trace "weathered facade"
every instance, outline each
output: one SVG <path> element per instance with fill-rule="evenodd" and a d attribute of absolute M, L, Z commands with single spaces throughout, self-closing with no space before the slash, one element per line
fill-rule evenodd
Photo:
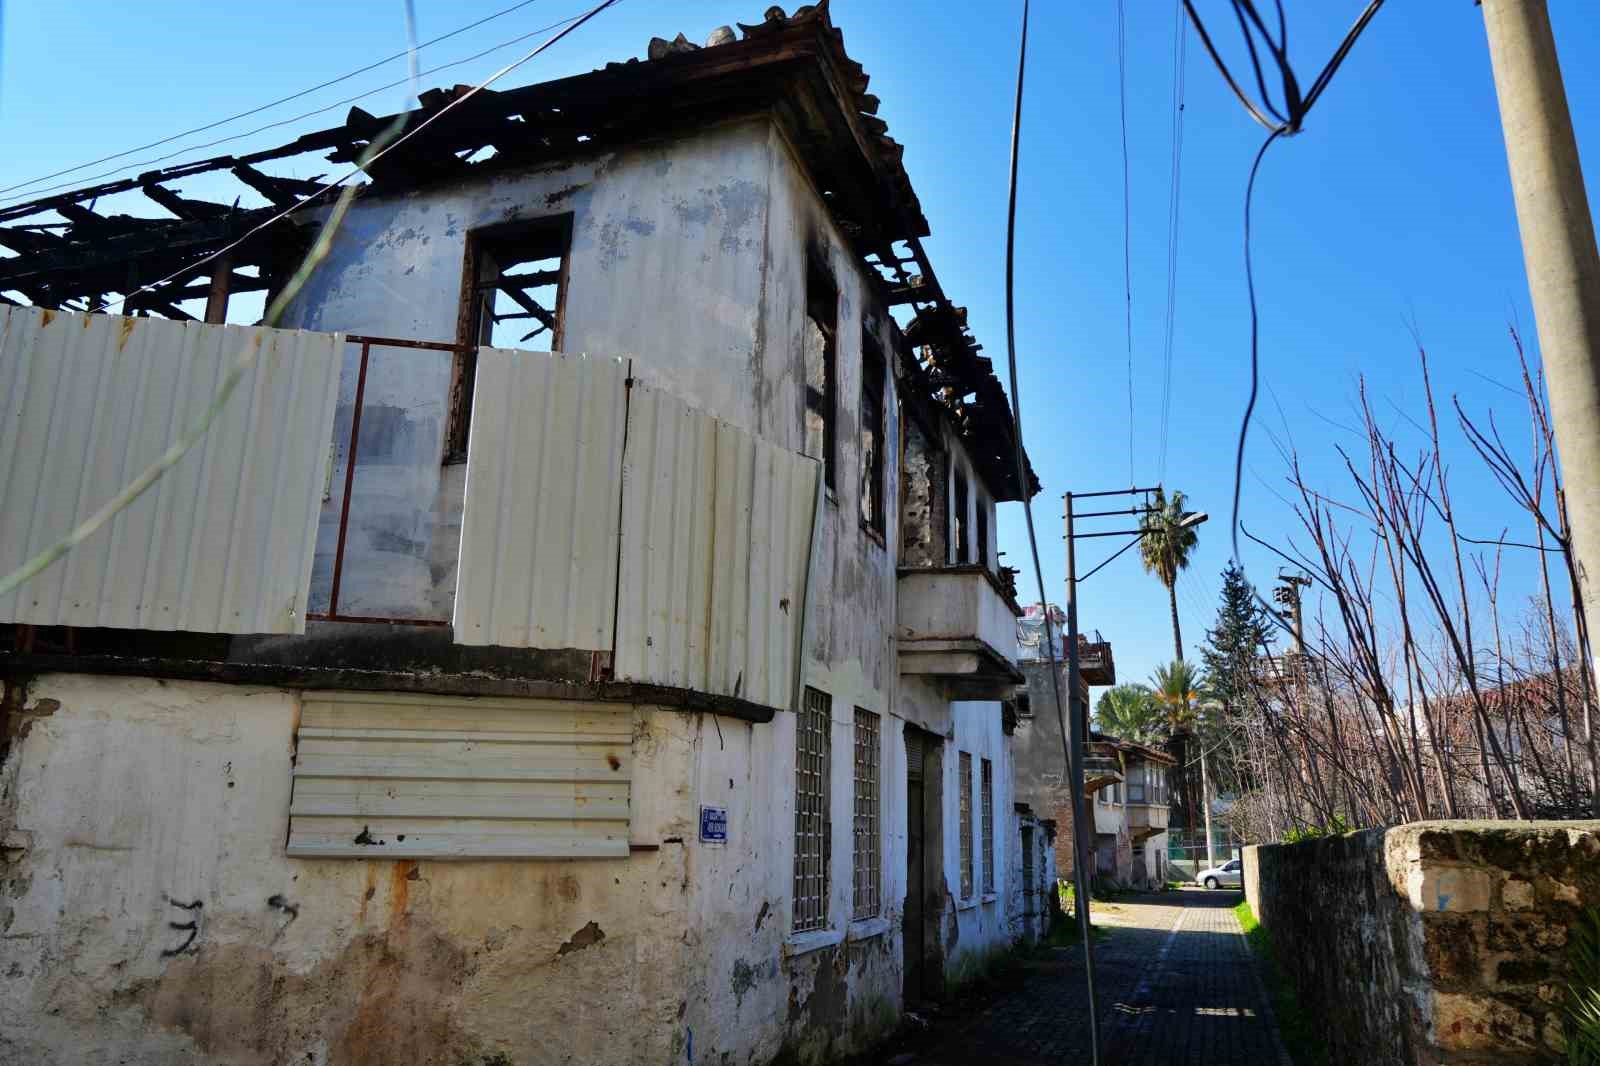
<path fill-rule="evenodd" d="M 1005 398 L 920 250 L 926 225 L 857 67 L 822 5 L 693 47 L 656 42 L 650 59 L 504 94 L 424 96 L 429 135 L 403 145 L 405 166 L 374 167 L 320 268 L 269 337 L 335 337 L 303 417 L 239 417 L 238 442 L 266 454 L 276 434 L 320 441 L 270 484 L 306 516 L 299 541 L 274 547 L 304 585 L 276 603 L 275 625 L 213 620 L 185 627 L 26 614 L 38 584 L 23 586 L 0 630 L 5 718 L 0 870 L 0 1050 L 16 1062 L 558 1062 L 811 1060 L 859 1046 L 978 957 L 1040 933 L 1054 873 L 1048 826 L 1015 809 L 1012 740 L 1001 704 L 1016 688 L 1015 603 L 994 542 L 994 506 L 1036 488 L 1015 472 Z M 223 164 L 269 194 L 305 200 L 283 233 L 230 251 L 257 271 L 204 260 L 258 216 L 200 210 L 155 178 L 133 187 L 179 217 L 83 219 L 95 191 L 34 206 L 71 224 L 51 231 L 1 230 L 0 290 L 67 313 L 9 312 L 41 338 L 84 329 L 78 301 L 124 291 L 130 308 L 181 319 L 199 277 L 221 322 L 229 289 L 277 287 L 328 191 L 262 177 L 257 158 Z M 147 454 L 132 445 L 121 458 L 83 459 L 75 487 L 21 474 L 4 481 L 4 514 L 32 513 L 18 556 L 63 532 Z M 111 565 L 74 585 L 72 555 L 42 575 L 66 611 L 145 601 Z M 0 334 L 0 375 L 24 401 L 42 394 L 45 344 Z M 296 142 L 347 157 L 387 121 L 353 113 L 345 127 Z M 144 513 L 131 511 L 78 550 L 120 560 Z M 155 343 L 152 357 L 217 376 L 223 357 Z M 215 498 L 151 493 L 153 527 Z M 216 581 L 259 617 L 265 598 L 224 565 Z M 246 410 L 279 364 L 262 362 L 223 411 Z M 218 434 L 172 471 L 213 470 Z M 67 343 L 68 364 L 92 368 L 110 352 Z M 115 318 L 124 342 L 167 324 Z M 187 276 L 128 294 L 176 265 Z M 530 330 L 551 353 L 519 352 Z M 497 151 L 457 166 L 478 141 Z M 149 573 L 175 564 L 152 549 Z"/>

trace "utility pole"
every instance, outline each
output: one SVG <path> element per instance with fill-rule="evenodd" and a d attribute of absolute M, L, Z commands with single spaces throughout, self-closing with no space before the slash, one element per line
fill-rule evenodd
<path fill-rule="evenodd" d="M 1588 632 L 1600 633 L 1600 471 L 1600 259 L 1546 0 L 1481 0 L 1540 347 L 1565 483 L 1573 550 Z"/>
<path fill-rule="evenodd" d="M 1074 905 L 1086 956 L 1091 1047 L 1098 1062 L 1098 1021 L 1093 981 L 1094 967 L 1089 905 L 1088 846 L 1091 828 L 1085 824 L 1084 769 L 1085 728 L 1079 698 L 1081 670 L 1078 640 L 1077 595 L 1073 493 L 1064 495 L 1064 512 L 1066 555 L 1066 599 L 1067 707 L 1068 727 L 1064 741 L 1069 745 L 1068 768 L 1073 824 L 1073 865 Z M 1043 607 L 1048 616 L 1048 603 Z"/>

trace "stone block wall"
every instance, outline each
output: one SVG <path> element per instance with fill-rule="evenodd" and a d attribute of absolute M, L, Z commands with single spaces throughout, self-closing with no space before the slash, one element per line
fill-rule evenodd
<path fill-rule="evenodd" d="M 1564 1063 L 1562 1008 L 1567 990 L 1567 933 L 1583 909 L 1600 906 L 1600 822 L 1497 822 L 1433 821 L 1293 844 L 1245 848 L 1246 897 L 1272 938 L 1278 963 L 1319 1031 L 1327 1034 L 1330 1061 L 1395 1066 L 1494 1063 L 1500 1066 Z"/>

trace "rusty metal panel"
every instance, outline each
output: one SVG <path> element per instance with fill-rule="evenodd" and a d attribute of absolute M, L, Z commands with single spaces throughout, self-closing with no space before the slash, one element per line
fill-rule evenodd
<path fill-rule="evenodd" d="M 660 390 L 636 383 L 629 400 L 627 448 L 623 472 L 622 531 L 614 670 L 616 678 L 739 697 L 768 707 L 787 708 L 793 704 L 815 519 L 820 469 L 816 461 L 785 451 L 690 407 Z"/>
<path fill-rule="evenodd" d="M 562 701 L 439 697 L 380 693 L 332 692 L 306 694 L 296 737 L 287 854 L 302 857 L 433 858 L 626 857 L 629 852 L 633 719 L 631 710 L 613 705 Z"/>
<path fill-rule="evenodd" d="M 466 481 L 459 572 L 453 619 L 456 641 L 463 644 L 609 651 L 615 610 L 619 506 L 626 416 L 628 366 L 623 360 L 486 348 L 478 353 Z"/>
<path fill-rule="evenodd" d="M 8 573 L 98 510 L 203 416 L 233 363 L 247 344 L 261 346 L 260 356 L 206 433 L 177 465 L 94 535 L 0 602 L 0 622 L 228 633 L 302 633 L 344 339 L 343 335 L 0 307 L 0 573 Z"/>

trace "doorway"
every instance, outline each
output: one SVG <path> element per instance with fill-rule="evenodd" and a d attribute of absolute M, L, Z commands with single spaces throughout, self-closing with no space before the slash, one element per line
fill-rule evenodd
<path fill-rule="evenodd" d="M 904 729 L 907 755 L 907 875 L 903 925 L 903 1002 L 907 1007 L 921 1001 L 938 998 L 943 989 L 943 952 L 939 933 L 944 899 L 941 820 L 942 738 L 909 725 Z"/>

